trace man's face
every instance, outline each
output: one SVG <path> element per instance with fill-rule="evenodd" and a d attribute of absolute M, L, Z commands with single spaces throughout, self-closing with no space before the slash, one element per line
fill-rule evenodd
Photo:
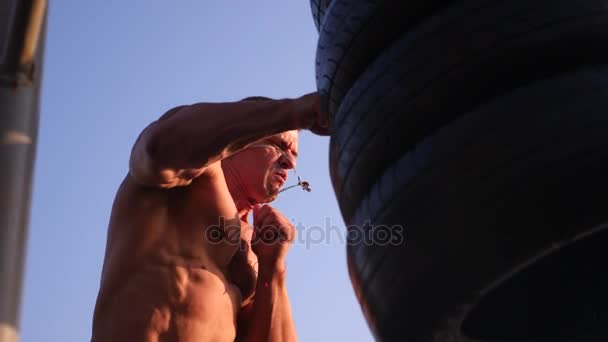
<path fill-rule="evenodd" d="M 295 168 L 296 164 L 296 158 L 298 154 L 298 131 L 288 131 L 267 138 L 249 147 L 233 156 L 233 163 L 234 169 L 246 195 L 251 202 L 260 203 L 265 203 L 273 201 L 277 196 L 280 189 L 287 180 L 289 170 Z"/>

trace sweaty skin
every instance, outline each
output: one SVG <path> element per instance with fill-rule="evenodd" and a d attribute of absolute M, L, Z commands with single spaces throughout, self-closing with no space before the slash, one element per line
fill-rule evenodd
<path fill-rule="evenodd" d="M 285 283 L 285 257 L 294 234 L 294 228 L 282 214 L 272 207 L 259 205 L 273 200 L 286 180 L 287 171 L 295 167 L 297 148 L 297 129 L 312 129 L 316 134 L 325 135 L 326 122 L 318 112 L 318 95 L 310 94 L 294 100 L 248 101 L 219 104 L 200 104 L 178 107 L 168 112 L 144 130 L 133 147 L 129 173 L 118 189 L 111 213 L 101 282 L 93 319 L 92 342 L 178 342 L 223 341 L 297 341 Z M 263 227 L 276 227 L 278 235 L 287 238 L 251 245 L 253 235 L 264 233 Z M 254 224 L 247 223 L 248 214 L 253 210 Z"/>

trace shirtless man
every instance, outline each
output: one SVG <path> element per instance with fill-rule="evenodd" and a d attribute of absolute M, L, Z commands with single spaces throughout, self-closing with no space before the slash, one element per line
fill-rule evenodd
<path fill-rule="evenodd" d="M 202 103 L 174 108 L 144 129 L 132 149 L 129 172 L 118 190 L 112 210 L 101 282 L 93 319 L 92 342 L 132 342 L 274 341 L 293 341 L 297 340 L 285 283 L 286 272 L 285 257 L 295 234 L 295 228 L 279 211 L 265 204 L 275 199 L 297 157 L 297 129 L 309 129 L 318 135 L 327 135 L 327 121 L 319 110 L 319 97 L 313 93 L 296 99 L 274 100 L 258 98 L 231 103 Z M 253 226 L 247 222 L 248 214 L 253 210 Z"/>

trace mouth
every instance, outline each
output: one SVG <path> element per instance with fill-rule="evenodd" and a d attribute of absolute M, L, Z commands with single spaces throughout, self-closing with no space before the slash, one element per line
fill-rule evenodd
<path fill-rule="evenodd" d="M 287 179 L 287 174 L 279 172 L 276 172 L 275 175 L 281 182 L 282 184 L 286 183 Z"/>

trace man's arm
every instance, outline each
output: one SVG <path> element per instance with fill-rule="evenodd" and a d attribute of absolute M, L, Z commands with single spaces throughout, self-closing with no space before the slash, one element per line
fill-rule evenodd
<path fill-rule="evenodd" d="M 255 234 L 252 240 L 252 248 L 258 259 L 258 277 L 255 295 L 252 306 L 247 308 L 247 321 L 237 328 L 241 336 L 246 335 L 246 341 L 253 342 L 286 342 L 297 341 L 297 335 L 291 312 L 291 308 L 286 287 L 286 270 L 285 261 L 288 250 L 295 238 L 295 227 L 277 210 L 268 205 L 254 207 L 254 224 Z"/>
<path fill-rule="evenodd" d="M 201 103 L 174 108 L 158 120 L 149 125 L 139 136 L 132 150 L 130 161 L 130 174 L 138 182 L 145 185 L 167 188 L 191 184 L 191 180 L 201 175 L 208 166 L 237 152 L 254 142 L 277 133 L 295 129 L 312 128 L 320 118 L 318 94 L 312 93 L 297 99 L 249 101 L 243 101 L 231 103 Z"/>
<path fill-rule="evenodd" d="M 251 342 L 260 341 L 280 341 L 284 342 L 297 341 L 297 335 L 291 312 L 291 308 L 286 287 L 285 272 L 281 272 L 268 270 L 264 271 L 260 269 L 257 286 L 250 319 L 247 323 L 247 341 Z"/>

